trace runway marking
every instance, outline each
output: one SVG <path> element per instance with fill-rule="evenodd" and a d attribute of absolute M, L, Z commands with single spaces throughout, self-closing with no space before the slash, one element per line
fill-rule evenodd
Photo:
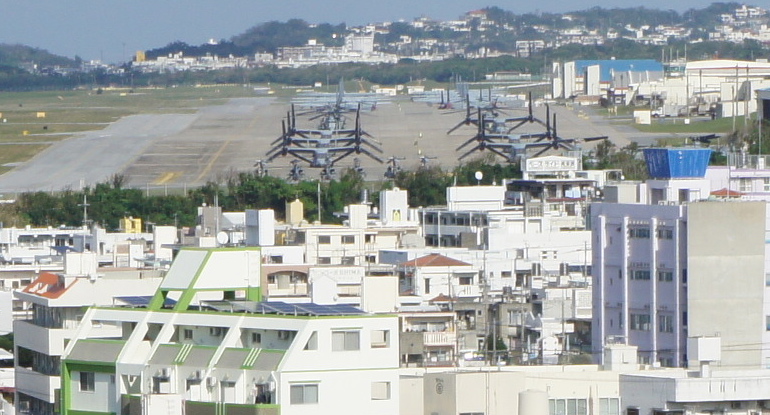
<path fill-rule="evenodd" d="M 226 147 L 236 138 L 234 137 L 230 138 L 225 142 L 222 145 L 209 162 L 201 173 L 195 180 L 195 182 L 199 182 L 206 175 L 207 175 L 213 166 L 213 165 L 221 155 Z M 249 125 L 247 131 L 250 132 L 257 121 L 256 116 Z"/>
<path fill-rule="evenodd" d="M 182 174 L 179 172 L 169 172 L 164 174 L 154 182 L 153 183 L 153 184 L 158 185 L 166 184 L 173 180 L 174 179 L 180 176 Z"/>

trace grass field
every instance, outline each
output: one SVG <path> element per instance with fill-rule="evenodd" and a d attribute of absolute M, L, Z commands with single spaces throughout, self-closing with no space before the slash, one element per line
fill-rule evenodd
<path fill-rule="evenodd" d="M 0 173 L 7 171 L 16 163 L 25 161 L 44 149 L 53 142 L 65 139 L 78 132 L 101 129 L 123 116 L 146 113 L 191 113 L 203 106 L 215 105 L 231 98 L 256 96 L 252 86 L 215 85 L 193 87 L 118 89 L 60 91 L 0 93 Z"/>
<path fill-rule="evenodd" d="M 704 121 L 693 121 L 689 124 L 685 124 L 683 119 L 669 119 L 653 120 L 653 124 L 649 125 L 634 125 L 634 127 L 643 132 L 659 133 L 728 133 L 733 130 L 733 118 L 720 118 L 720 119 Z M 738 129 L 743 128 L 744 117 L 736 117 L 735 124 Z"/>

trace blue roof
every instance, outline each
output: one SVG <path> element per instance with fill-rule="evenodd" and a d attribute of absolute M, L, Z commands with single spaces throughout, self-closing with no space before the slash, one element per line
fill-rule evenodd
<path fill-rule="evenodd" d="M 644 149 L 644 155 L 649 175 L 652 178 L 661 179 L 684 178 L 704 178 L 712 150 L 705 148 L 653 148 L 651 149 Z"/>
<path fill-rule="evenodd" d="M 663 65 L 655 60 L 649 59 L 641 60 L 575 60 L 575 66 L 576 74 L 580 74 L 584 72 L 587 67 L 596 65 L 600 65 L 600 80 L 604 82 L 608 82 L 612 80 L 612 72 L 643 72 L 647 71 L 654 72 L 663 72 Z"/>

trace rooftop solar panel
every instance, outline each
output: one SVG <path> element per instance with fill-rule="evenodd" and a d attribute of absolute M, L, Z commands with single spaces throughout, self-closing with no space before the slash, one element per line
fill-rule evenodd
<path fill-rule="evenodd" d="M 120 296 L 114 297 L 114 301 L 115 300 L 129 306 L 136 307 L 147 307 L 154 296 Z M 163 305 L 168 306 L 173 306 L 177 302 L 174 300 L 167 297 Z"/>
<path fill-rule="evenodd" d="M 324 305 L 312 303 L 302 303 L 294 304 L 274 301 L 270 302 L 236 301 L 202 301 L 205 306 L 220 312 L 245 312 L 263 314 L 296 315 L 307 316 L 328 316 L 351 315 L 359 315 L 366 314 L 364 311 L 356 307 L 348 305 Z"/>

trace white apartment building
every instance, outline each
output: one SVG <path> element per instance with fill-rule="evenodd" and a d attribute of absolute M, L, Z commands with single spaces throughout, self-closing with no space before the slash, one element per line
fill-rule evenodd
<path fill-rule="evenodd" d="M 161 280 L 161 272 L 151 270 L 97 269 L 96 253 L 67 253 L 64 270 L 59 273 L 45 272 L 23 289 L 15 293 L 18 299 L 32 305 L 32 317 L 28 320 L 18 320 L 14 322 L 15 356 L 23 351 L 32 353 L 32 367 L 16 366 L 16 401 L 18 411 L 39 415 L 50 415 L 54 413 L 61 384 L 60 379 L 61 357 L 68 341 L 76 337 L 79 324 L 89 306 L 99 305 L 110 306 L 120 301 L 117 297 L 149 296 L 155 292 Z M 118 335 L 120 327 L 106 323 L 93 325 L 93 333 L 106 337 Z"/>
<path fill-rule="evenodd" d="M 152 300 L 129 307 L 92 307 L 85 315 L 75 337 L 66 348 L 62 362 L 62 414 L 130 412 L 152 414 L 186 413 L 191 414 L 233 414 L 250 413 L 294 415 L 348 413 L 395 414 L 398 410 L 398 318 L 394 315 L 369 315 L 354 307 L 261 302 L 260 248 L 221 248 L 217 249 L 182 249 Z M 104 335 L 96 329 L 105 325 L 116 327 L 116 333 Z"/>

